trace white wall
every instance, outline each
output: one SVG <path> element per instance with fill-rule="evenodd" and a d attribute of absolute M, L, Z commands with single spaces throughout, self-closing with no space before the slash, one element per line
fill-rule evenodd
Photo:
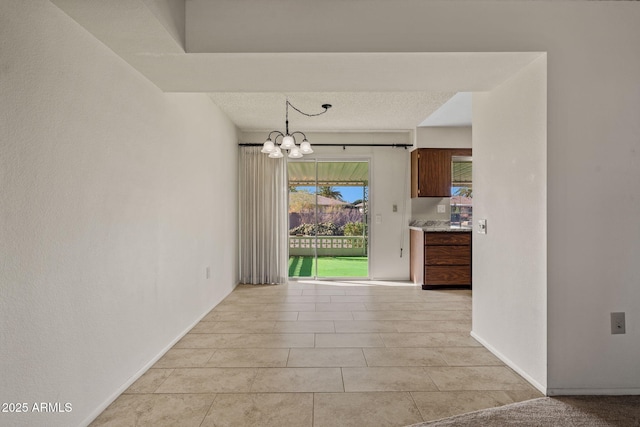
<path fill-rule="evenodd" d="M 419 148 L 472 148 L 472 128 L 470 127 L 418 127 L 416 130 L 416 146 Z"/>
<path fill-rule="evenodd" d="M 563 43 L 558 43 L 548 57 L 549 136 L 548 153 L 548 264 L 549 268 L 548 305 L 549 392 L 553 394 L 601 393 L 610 394 L 640 394 L 640 263 L 640 227 L 635 219 L 640 217 L 640 201 L 636 189 L 640 179 L 640 59 L 635 41 L 640 39 L 640 2 L 594 2 L 602 5 L 588 8 L 576 16 L 581 18 L 563 32 Z M 627 334 L 610 335 L 610 312 L 627 312 Z"/>
<path fill-rule="evenodd" d="M 234 126 L 205 95 L 192 94 L 165 95 L 48 1 L 0 2 L 0 57 L 2 61 L 0 87 L 0 242 L 0 402 L 70 402 L 73 412 L 62 414 L 0 414 L 0 425 L 76 426 L 94 417 L 130 382 L 201 317 L 231 291 L 237 282 L 236 133 Z M 205 279 L 205 267 L 211 266 L 212 279 Z"/>
<path fill-rule="evenodd" d="M 409 280 L 409 235 L 408 224 L 411 217 L 410 181 L 410 151 L 397 148 L 374 148 L 372 162 L 372 207 L 373 213 L 370 221 L 372 229 L 372 246 L 370 264 L 371 279 L 386 280 L 394 279 Z M 394 204 L 398 206 L 398 212 L 393 212 L 392 208 Z M 380 223 L 377 223 L 376 217 L 380 218 Z"/>
<path fill-rule="evenodd" d="M 546 190 L 547 184 L 546 161 L 546 85 L 546 57 L 542 57 L 491 92 L 473 94 L 474 224 L 480 219 L 487 219 L 487 234 L 473 233 L 473 335 L 544 392 L 547 385 L 547 332 L 546 289 L 547 255 Z"/>
<path fill-rule="evenodd" d="M 314 133 L 308 132 L 307 136 L 314 150 L 313 154 L 304 157 L 308 159 L 364 159 L 370 161 L 370 235 L 369 271 L 371 279 L 382 280 L 409 280 L 409 234 L 408 223 L 411 216 L 411 203 L 409 181 L 409 149 L 390 147 L 335 147 L 313 146 L 313 144 L 411 144 L 411 136 L 408 132 L 388 133 L 383 132 L 377 133 Z M 243 132 L 240 136 L 241 141 L 247 143 L 263 143 L 267 132 Z M 398 212 L 393 212 L 393 204 L 398 206 Z M 380 223 L 376 223 L 376 217 L 380 217 Z"/>

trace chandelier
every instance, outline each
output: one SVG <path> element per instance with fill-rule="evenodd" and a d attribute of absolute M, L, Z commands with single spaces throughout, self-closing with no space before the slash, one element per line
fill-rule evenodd
<path fill-rule="evenodd" d="M 286 99 L 286 110 L 285 133 L 275 130 L 270 132 L 267 139 L 264 143 L 261 152 L 269 155 L 270 158 L 280 158 L 284 157 L 282 150 L 288 150 L 288 157 L 294 159 L 303 157 L 304 154 L 309 154 L 313 153 L 311 145 L 303 132 L 297 131 L 290 134 L 289 129 L 288 112 L 290 107 L 299 113 L 308 117 L 318 116 L 326 113 L 332 104 L 323 104 L 321 107 L 325 110 L 316 114 L 308 114 L 295 107 Z M 296 143 L 295 135 L 300 134 L 303 139 L 299 146 Z M 278 137 L 282 137 L 282 139 L 278 145 Z"/>

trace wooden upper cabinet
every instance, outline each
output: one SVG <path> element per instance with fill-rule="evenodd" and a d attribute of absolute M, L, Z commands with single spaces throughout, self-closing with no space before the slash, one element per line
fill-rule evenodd
<path fill-rule="evenodd" d="M 424 169 L 425 181 L 424 194 L 421 196 L 441 197 L 451 197 L 451 155 L 449 150 L 439 149 L 428 149 L 425 153 L 420 155 L 420 160 L 424 160 L 420 166 Z"/>
<path fill-rule="evenodd" d="M 420 148 L 411 152 L 411 197 L 451 197 L 451 165 L 453 156 L 472 156 L 472 149 L 450 149 Z"/>

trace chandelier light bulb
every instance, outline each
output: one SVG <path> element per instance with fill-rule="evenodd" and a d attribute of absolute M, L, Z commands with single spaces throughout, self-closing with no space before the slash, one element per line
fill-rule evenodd
<path fill-rule="evenodd" d="M 271 139 L 267 139 L 264 143 L 261 152 L 264 153 L 271 153 L 275 150 L 275 146 L 273 141 Z"/>
<path fill-rule="evenodd" d="M 304 139 L 300 145 L 300 150 L 302 154 L 309 154 L 313 153 L 313 151 L 310 144 L 308 140 Z"/>
<path fill-rule="evenodd" d="M 296 159 L 299 158 L 303 157 L 303 155 L 300 150 L 297 146 L 294 146 L 291 150 L 288 156 L 290 158 Z"/>
<path fill-rule="evenodd" d="M 280 148 L 281 147 L 275 147 L 273 151 L 269 154 L 269 158 L 280 158 L 284 157 L 284 156 Z"/>
<path fill-rule="evenodd" d="M 283 139 L 281 144 L 281 148 L 283 149 L 287 149 L 288 150 L 293 148 L 294 146 L 295 148 L 295 140 L 292 136 L 288 135 L 286 135 Z"/>

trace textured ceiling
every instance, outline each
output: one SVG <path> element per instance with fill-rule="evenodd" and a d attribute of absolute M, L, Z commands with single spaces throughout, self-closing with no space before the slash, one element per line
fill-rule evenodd
<path fill-rule="evenodd" d="M 406 130 L 413 129 L 455 94 L 450 92 L 318 92 L 300 93 L 211 93 L 210 97 L 231 119 L 242 130 L 285 130 L 285 104 L 287 97 L 292 104 L 306 113 L 314 114 L 322 111 L 321 105 L 326 103 L 333 104 L 326 114 L 315 117 L 306 117 L 289 108 L 289 130 L 314 131 L 362 130 Z"/>

